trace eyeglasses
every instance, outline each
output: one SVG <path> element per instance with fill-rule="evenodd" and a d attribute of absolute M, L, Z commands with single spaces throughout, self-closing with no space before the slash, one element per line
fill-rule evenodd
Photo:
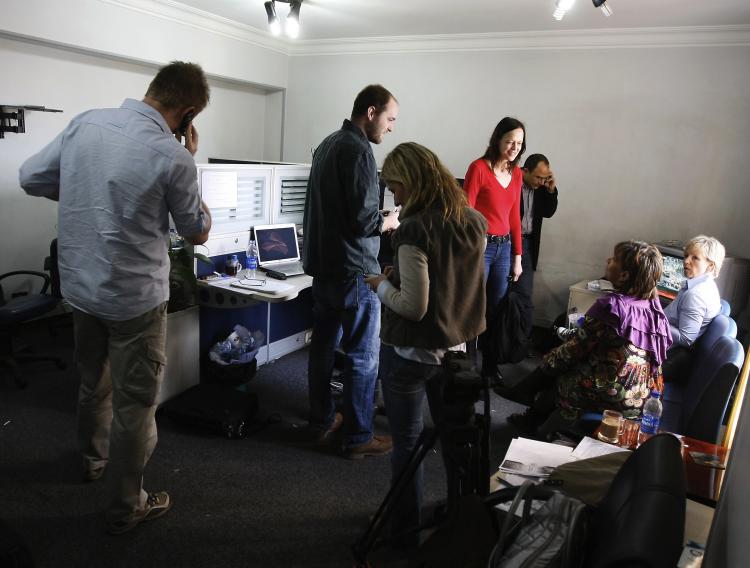
<path fill-rule="evenodd" d="M 239 283 L 251 286 L 261 287 L 266 285 L 266 279 L 262 278 L 251 278 L 243 277 L 239 279 Z"/>

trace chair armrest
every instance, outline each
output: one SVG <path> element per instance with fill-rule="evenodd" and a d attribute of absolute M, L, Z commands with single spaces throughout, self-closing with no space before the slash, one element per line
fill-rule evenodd
<path fill-rule="evenodd" d="M 45 281 L 39 294 L 45 294 L 50 284 L 50 276 L 46 273 L 35 271 L 19 270 L 17 271 L 13 271 L 0 275 L 0 280 L 13 276 L 24 275 L 36 276 L 41 278 Z"/>

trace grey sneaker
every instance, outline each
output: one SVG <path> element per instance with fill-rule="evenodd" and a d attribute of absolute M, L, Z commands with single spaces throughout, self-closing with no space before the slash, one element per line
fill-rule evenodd
<path fill-rule="evenodd" d="M 165 514 L 172 507 L 172 502 L 167 492 L 149 493 L 145 508 L 134 513 L 130 519 L 108 523 L 107 528 L 108 533 L 114 535 L 122 534 L 131 530 L 136 527 L 139 523 L 155 519 Z"/>
<path fill-rule="evenodd" d="M 105 466 L 104 465 L 91 469 L 87 469 L 83 472 L 82 476 L 83 482 L 87 483 L 95 481 L 101 478 L 105 471 Z"/>

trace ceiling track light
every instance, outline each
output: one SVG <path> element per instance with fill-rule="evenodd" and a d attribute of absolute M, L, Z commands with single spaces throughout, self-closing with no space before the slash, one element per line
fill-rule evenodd
<path fill-rule="evenodd" d="M 566 12 L 571 8 L 575 1 L 576 0 L 556 0 L 555 7 L 553 14 L 553 18 L 559 21 L 562 20 Z"/>
<path fill-rule="evenodd" d="M 290 4 L 290 11 L 286 18 L 284 28 L 286 35 L 293 39 L 298 37 L 299 33 L 299 18 L 302 0 L 268 0 L 264 5 L 268 17 L 269 29 L 273 35 L 279 35 L 281 31 L 281 24 L 275 9 L 276 1 Z"/>
<path fill-rule="evenodd" d="M 592 0 L 594 7 L 600 8 L 603 14 L 607 17 L 611 16 L 613 12 L 611 8 L 606 4 L 606 0 Z"/>
<path fill-rule="evenodd" d="M 271 32 L 274 36 L 279 36 L 281 29 L 280 22 L 275 10 L 275 2 L 271 1 L 267 1 L 264 5 L 268 19 L 269 28 Z"/>

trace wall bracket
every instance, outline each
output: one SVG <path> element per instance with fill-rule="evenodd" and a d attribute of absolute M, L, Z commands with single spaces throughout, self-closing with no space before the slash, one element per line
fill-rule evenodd
<path fill-rule="evenodd" d="M 43 106 L 25 105 L 0 105 L 0 139 L 4 138 L 5 132 L 20 133 L 25 133 L 25 120 L 24 115 L 25 111 L 58 112 L 64 112 L 58 109 L 49 109 Z"/>

